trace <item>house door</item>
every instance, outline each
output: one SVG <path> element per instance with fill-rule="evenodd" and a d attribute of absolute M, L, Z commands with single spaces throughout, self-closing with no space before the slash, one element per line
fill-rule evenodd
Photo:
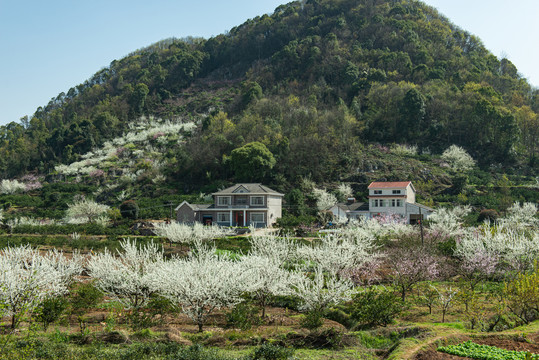
<path fill-rule="evenodd" d="M 241 227 L 245 226 L 244 223 L 244 219 L 243 212 L 236 212 L 235 215 L 235 220 L 236 226 L 240 226 Z"/>
<path fill-rule="evenodd" d="M 415 225 L 419 223 L 419 220 L 423 220 L 423 214 L 419 215 L 420 214 L 410 214 L 410 223 L 411 225 Z"/>

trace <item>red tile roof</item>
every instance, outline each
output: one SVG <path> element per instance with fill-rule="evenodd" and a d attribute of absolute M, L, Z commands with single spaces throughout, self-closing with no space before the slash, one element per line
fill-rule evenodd
<path fill-rule="evenodd" d="M 412 182 L 410 181 L 406 181 L 402 182 L 372 182 L 368 187 L 369 189 L 374 188 L 405 188 Z"/>

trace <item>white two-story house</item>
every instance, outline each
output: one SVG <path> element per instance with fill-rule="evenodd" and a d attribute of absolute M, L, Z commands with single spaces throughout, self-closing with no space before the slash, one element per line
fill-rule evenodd
<path fill-rule="evenodd" d="M 177 222 L 186 223 L 201 222 L 207 225 L 216 224 L 223 226 L 235 226 L 242 227 L 246 226 L 267 227 L 275 223 L 277 219 L 282 216 L 282 199 L 284 195 L 263 185 L 255 183 L 238 184 L 212 194 L 214 201 L 212 204 L 191 204 L 185 201 L 176 208 L 177 218 Z"/>
<path fill-rule="evenodd" d="M 406 220 L 409 224 L 414 224 L 421 219 L 425 219 L 433 212 L 432 208 L 416 203 L 416 191 L 411 181 L 406 181 L 402 182 L 373 182 L 368 186 L 369 194 L 369 216 L 373 217 L 390 214 L 398 215 Z"/>

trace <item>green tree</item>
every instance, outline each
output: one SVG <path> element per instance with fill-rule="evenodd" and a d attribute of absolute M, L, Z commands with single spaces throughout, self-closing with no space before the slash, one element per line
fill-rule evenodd
<path fill-rule="evenodd" d="M 273 168 L 276 163 L 276 161 L 273 155 L 262 142 L 253 142 L 232 150 L 230 160 L 231 166 L 235 174 L 236 179 L 240 181 L 260 181 L 265 178 L 268 172 Z"/>
<path fill-rule="evenodd" d="M 131 107 L 132 111 L 136 114 L 141 114 L 144 109 L 146 98 L 149 93 L 149 89 L 147 85 L 143 83 L 140 83 L 136 85 L 134 90 L 130 98 Z"/>
<path fill-rule="evenodd" d="M 398 133 L 404 137 L 407 141 L 415 140 L 418 136 L 426 112 L 425 99 L 421 92 L 414 87 L 406 92 L 401 109 L 401 119 L 398 123 L 397 128 Z"/>

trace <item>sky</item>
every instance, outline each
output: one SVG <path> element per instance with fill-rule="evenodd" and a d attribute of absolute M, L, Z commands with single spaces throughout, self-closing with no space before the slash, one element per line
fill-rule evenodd
<path fill-rule="evenodd" d="M 89 1 L 69 0 L 0 0 L 0 126 L 13 121 L 17 122 L 25 115 L 31 116 L 39 106 L 44 106 L 54 97 L 85 81 L 102 68 L 136 50 L 166 38 L 191 36 L 208 38 L 222 33 L 256 16 L 271 12 L 287 0 L 143 0 L 93 0 Z M 535 87 L 539 87 L 539 0 L 425 0 L 426 3 L 435 7 L 455 24 L 480 38 L 488 49 L 498 57 L 505 56 L 515 64 L 521 74 Z"/>

